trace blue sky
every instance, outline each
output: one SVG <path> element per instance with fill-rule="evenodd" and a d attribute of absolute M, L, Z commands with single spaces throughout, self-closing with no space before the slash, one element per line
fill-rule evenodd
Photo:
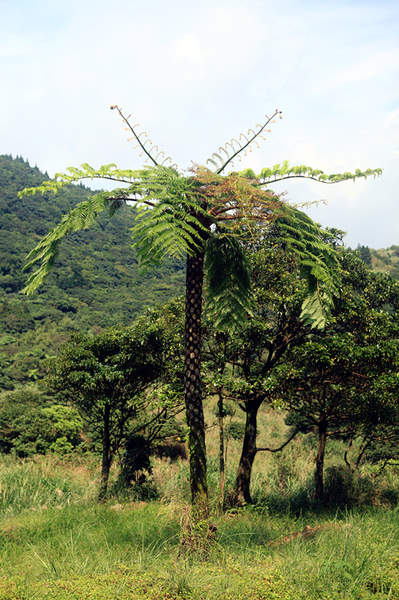
<path fill-rule="evenodd" d="M 304 164 L 332 173 L 383 167 L 383 176 L 375 180 L 341 183 L 330 187 L 303 180 L 277 183 L 273 190 L 286 193 L 293 203 L 326 199 L 328 204 L 309 209 L 311 217 L 325 225 L 347 231 L 346 243 L 354 248 L 358 243 L 376 248 L 399 245 L 399 198 L 397 181 L 399 157 L 399 2 L 384 1 L 315 2 L 294 0 L 268 1 L 173 0 L 145 3 L 134 0 L 41 0 L 0 0 L 0 59 L 1 75 L 0 110 L 0 153 L 20 155 L 50 174 L 87 162 L 95 167 L 112 162 L 121 167 L 139 168 L 143 165 L 115 111 L 109 111 L 110 104 L 117 104 L 147 131 L 153 141 L 183 169 L 190 168 L 191 162 L 202 163 L 225 142 L 254 126 L 277 108 L 283 111 L 283 120 L 276 122 L 260 149 L 254 150 L 244 164 L 256 171 L 287 159 L 293 164 Z"/>

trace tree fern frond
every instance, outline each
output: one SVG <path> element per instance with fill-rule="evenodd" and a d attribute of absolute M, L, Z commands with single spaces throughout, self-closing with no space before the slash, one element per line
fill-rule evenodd
<path fill-rule="evenodd" d="M 129 190 L 129 194 L 145 196 L 157 192 L 161 192 L 170 181 L 179 176 L 178 172 L 174 168 L 163 166 L 149 167 L 139 170 L 119 170 L 114 164 L 104 165 L 96 170 L 86 163 L 83 163 L 80 168 L 69 167 L 66 173 L 56 173 L 53 180 L 44 181 L 41 185 L 29 188 L 26 188 L 18 193 L 18 197 L 31 196 L 41 193 L 42 195 L 48 192 L 52 192 L 56 194 L 65 186 L 82 181 L 86 179 L 105 179 L 121 183 L 125 183 L 131 187 L 123 188 L 126 196 Z"/>
<path fill-rule="evenodd" d="M 43 281 L 51 269 L 58 253 L 60 243 L 63 238 L 76 231 L 88 228 L 94 221 L 99 214 L 106 209 L 109 203 L 108 194 L 100 193 L 93 196 L 86 201 L 80 203 L 71 211 L 63 217 L 59 225 L 49 232 L 29 254 L 27 258 L 29 262 L 25 267 L 26 270 L 41 261 L 42 263 L 39 269 L 29 277 L 26 287 L 22 291 L 26 294 L 31 294 Z"/>
<path fill-rule="evenodd" d="M 254 300 L 251 283 L 249 264 L 242 248 L 238 240 L 230 235 L 218 234 L 210 237 L 206 245 L 205 262 L 207 281 L 207 311 L 216 328 L 221 329 L 234 330 L 245 323 L 247 316 L 252 314 Z"/>
<path fill-rule="evenodd" d="M 337 256 L 333 248 L 324 241 L 325 232 L 304 213 L 295 208 L 290 207 L 288 215 L 275 221 L 281 233 L 280 241 L 297 256 L 298 263 L 303 277 L 307 280 L 308 293 L 303 303 L 301 317 L 306 324 L 310 325 L 314 328 L 323 329 L 325 326 L 333 305 L 333 298 L 337 293 L 339 286 L 339 265 Z"/>
<path fill-rule="evenodd" d="M 163 151 L 159 151 L 158 145 L 153 144 L 151 140 L 147 139 L 144 143 L 140 139 L 143 134 L 148 138 L 147 133 L 143 131 L 139 135 L 136 131 L 135 128 L 141 124 L 138 123 L 132 126 L 129 120 L 131 115 L 125 117 L 122 112 L 122 109 L 115 105 L 110 105 L 111 110 L 116 109 L 122 119 L 127 125 L 126 129 L 130 130 L 139 147 L 141 148 L 142 152 L 140 155 L 140 157 L 143 152 L 147 157 L 146 162 L 149 158 L 155 166 L 163 166 L 165 162 L 170 161 L 171 164 L 173 160 L 169 157 L 163 158 L 163 162 L 161 164 L 156 161 L 161 154 L 165 156 Z M 145 147 L 148 142 L 150 145 L 148 149 Z M 177 168 L 176 164 L 171 166 L 176 166 L 176 170 Z M 134 138 L 130 138 L 129 141 Z"/>
<path fill-rule="evenodd" d="M 237 157 L 243 152 L 246 154 L 248 147 L 251 151 L 251 143 L 257 143 L 257 138 L 262 136 L 267 126 L 271 123 L 275 122 L 275 118 L 278 114 L 282 118 L 281 110 L 280 112 L 277 108 L 271 118 L 266 115 L 266 122 L 262 125 L 256 125 L 257 131 L 251 130 L 253 129 L 248 130 L 248 137 L 252 132 L 252 134 L 249 138 L 245 135 L 241 133 L 238 140 L 234 138 L 232 138 L 231 142 L 227 142 L 224 147 L 220 147 L 219 150 L 224 152 L 227 156 L 227 160 L 223 161 L 222 156 L 213 153 L 211 158 L 206 160 L 206 163 L 210 162 L 215 165 L 216 169 L 215 173 L 219 174 L 223 172 L 226 167 Z M 218 164 L 212 159 L 216 155 L 222 164 L 219 168 Z M 244 138 L 245 142 L 241 143 L 241 138 Z M 232 149 L 228 151 L 225 149 L 228 147 Z"/>
<path fill-rule="evenodd" d="M 69 174 L 58 174 L 62 181 L 44 182 L 41 186 L 24 190 L 20 195 L 52 191 L 56 193 L 62 186 L 86 177 L 115 177 L 116 180 L 126 182 L 130 178 L 129 185 L 124 188 L 101 192 L 81 203 L 63 217 L 59 225 L 47 234 L 31 252 L 27 258 L 28 262 L 25 268 L 29 268 L 41 262 L 40 268 L 29 277 L 24 293 L 30 294 L 41 284 L 53 265 L 61 239 L 76 231 L 88 228 L 102 211 L 108 208 L 110 217 L 128 200 L 133 201 L 138 205 L 139 213 L 138 217 L 143 220 L 134 230 L 135 246 L 139 248 L 139 258 L 143 260 L 144 266 L 159 262 L 165 256 L 182 256 L 198 247 L 198 231 L 208 231 L 200 222 L 206 218 L 210 224 L 212 220 L 202 207 L 192 178 L 183 177 L 172 168 L 163 166 L 149 167 L 140 171 L 117 171 L 114 165 L 107 165 L 96 171 L 86 164 L 79 169 L 69 168 Z M 150 258 L 152 247 L 154 251 L 154 259 Z M 144 210 L 148 205 L 152 207 L 152 211 Z"/>
<path fill-rule="evenodd" d="M 254 177 L 258 181 L 258 185 L 263 186 L 271 183 L 293 178 L 305 178 L 314 180 L 322 183 L 331 184 L 348 180 L 355 180 L 360 178 L 375 177 L 382 175 L 382 168 L 372 169 L 367 169 L 363 171 L 356 169 L 355 173 L 346 172 L 342 174 L 335 174 L 327 175 L 321 170 L 303 165 L 290 167 L 288 161 L 284 161 L 282 164 L 277 164 L 272 168 L 264 168 L 259 175 Z M 238 174 L 248 178 L 253 179 L 253 171 L 249 169 L 245 169 Z"/>
<path fill-rule="evenodd" d="M 186 254 L 193 255 L 202 247 L 202 239 L 209 234 L 208 228 L 200 224 L 195 217 L 178 210 L 174 210 L 172 205 L 162 205 L 146 211 L 139 216 L 140 220 L 132 229 L 134 243 L 133 247 L 137 249 L 141 264 L 145 268 L 159 263 L 159 260 L 167 256 L 182 256 Z"/>

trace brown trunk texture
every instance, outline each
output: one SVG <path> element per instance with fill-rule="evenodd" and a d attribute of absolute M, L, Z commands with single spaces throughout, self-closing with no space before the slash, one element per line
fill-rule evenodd
<path fill-rule="evenodd" d="M 185 370 L 184 379 L 186 414 L 189 431 L 190 473 L 190 482 L 193 511 L 199 518 L 206 518 L 208 514 L 208 496 L 206 462 L 205 433 L 200 370 L 201 364 L 201 326 L 202 292 L 204 269 L 204 254 L 199 254 L 194 257 L 187 257 L 186 288 L 185 343 Z"/>
<path fill-rule="evenodd" d="M 241 506 L 247 503 L 252 503 L 250 492 L 250 485 L 253 463 L 257 452 L 256 443 L 257 421 L 257 414 L 262 401 L 255 400 L 251 400 L 246 403 L 246 419 L 245 432 L 242 449 L 236 481 L 236 503 Z"/>
<path fill-rule="evenodd" d="M 223 510 L 224 498 L 225 476 L 225 456 L 224 433 L 224 409 L 222 396 L 219 393 L 218 408 L 219 436 L 219 489 L 220 493 L 219 508 L 221 512 Z"/>

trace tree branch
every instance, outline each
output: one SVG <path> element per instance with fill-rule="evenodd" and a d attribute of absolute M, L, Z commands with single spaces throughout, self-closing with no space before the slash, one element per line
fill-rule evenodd
<path fill-rule="evenodd" d="M 279 448 L 274 449 L 267 447 L 261 448 L 257 448 L 257 452 L 266 451 L 274 453 L 280 451 L 291 442 L 294 437 L 299 433 L 300 429 L 301 428 L 297 428 L 287 441 L 282 444 Z"/>

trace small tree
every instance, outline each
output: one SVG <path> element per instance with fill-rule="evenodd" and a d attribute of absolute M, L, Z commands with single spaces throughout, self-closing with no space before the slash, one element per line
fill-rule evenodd
<path fill-rule="evenodd" d="M 264 169 L 257 176 L 251 169 L 222 175 L 223 171 L 260 139 L 276 116 L 282 116 L 278 110 L 261 125 L 226 144 L 207 161 L 215 167 L 215 172 L 198 165 L 187 175 L 180 174 L 176 165 L 166 166 L 163 153 L 150 140 L 142 138 L 145 132 L 139 133 L 117 106 L 110 106 L 118 111 L 141 150 L 153 166 L 140 170 L 119 170 L 112 163 L 95 170 L 86 163 L 79 169 L 70 167 L 67 174 L 57 174 L 54 181 L 48 181 L 37 187 L 25 189 L 21 194 L 56 192 L 63 186 L 86 179 L 109 179 L 118 183 L 116 190 L 97 193 L 64 216 L 63 221 L 43 239 L 30 254 L 28 267 L 41 262 L 39 269 L 30 277 L 24 292 L 31 293 L 40 285 L 53 266 L 62 239 L 75 231 L 89 227 L 101 212 L 108 208 L 110 215 L 128 201 L 140 209 L 140 218 L 133 232 L 135 245 L 144 268 L 157 264 L 167 255 L 186 256 L 185 379 L 185 401 L 189 436 L 191 497 L 196 513 L 201 516 L 208 514 L 205 437 L 201 382 L 201 318 L 204 269 L 207 269 L 208 309 L 217 327 L 235 329 L 245 322 L 247 314 L 252 311 L 253 299 L 247 262 L 240 243 L 239 229 L 243 227 L 251 234 L 255 223 L 269 224 L 278 220 L 285 233 L 285 243 L 297 253 L 301 269 L 308 282 L 308 294 L 302 308 L 302 319 L 316 327 L 324 327 L 337 283 L 334 276 L 335 256 L 331 248 L 320 241 L 320 228 L 305 214 L 283 202 L 267 188 L 268 183 L 296 177 L 303 177 L 330 184 L 341 181 L 381 174 L 381 169 L 330 176 L 306 166 L 290 167 L 288 162 Z"/>
<path fill-rule="evenodd" d="M 123 443 L 129 430 L 131 419 L 146 408 L 147 400 L 144 393 L 148 387 L 159 379 L 165 368 L 170 350 L 170 346 L 166 341 L 163 325 L 156 321 L 150 324 L 142 317 L 130 328 L 112 328 L 92 337 L 82 334 L 74 334 L 68 343 L 63 346 L 59 355 L 51 360 L 47 382 L 50 389 L 60 391 L 77 407 L 91 427 L 100 436 L 102 447 L 102 463 L 99 499 L 104 499 L 107 493 L 109 473 L 114 456 Z"/>
<path fill-rule="evenodd" d="M 360 434 L 374 437 L 379 427 L 383 428 L 392 421 L 393 416 L 397 411 L 396 395 L 399 388 L 399 347 L 397 343 L 398 330 L 399 283 L 387 276 L 370 271 L 354 253 L 342 252 L 340 261 L 342 278 L 341 292 L 329 323 L 323 332 L 313 332 L 291 351 L 274 376 L 274 396 L 282 398 L 287 409 L 292 411 L 303 427 L 316 427 L 318 434 L 318 446 L 315 471 L 316 499 L 322 499 L 324 490 L 323 477 L 324 459 L 327 439 L 331 436 L 345 436 L 351 438 Z"/>
<path fill-rule="evenodd" d="M 257 452 L 271 449 L 257 447 L 257 417 L 261 404 L 269 400 L 269 393 L 265 384 L 275 368 L 283 358 L 286 351 L 298 343 L 309 330 L 300 318 L 302 304 L 306 289 L 297 265 L 296 255 L 285 250 L 280 240 L 278 228 L 274 227 L 262 240 L 262 244 L 248 249 L 248 255 L 251 266 L 251 276 L 255 299 L 253 313 L 239 331 L 234 334 L 220 334 L 215 331 L 211 323 L 206 322 L 204 351 L 205 365 L 209 372 L 207 378 L 210 392 L 216 393 L 227 400 L 234 401 L 239 409 L 244 412 L 246 421 L 242 440 L 243 444 L 237 472 L 235 491 L 235 503 L 240 505 L 251 503 L 250 486 L 253 465 Z"/>

